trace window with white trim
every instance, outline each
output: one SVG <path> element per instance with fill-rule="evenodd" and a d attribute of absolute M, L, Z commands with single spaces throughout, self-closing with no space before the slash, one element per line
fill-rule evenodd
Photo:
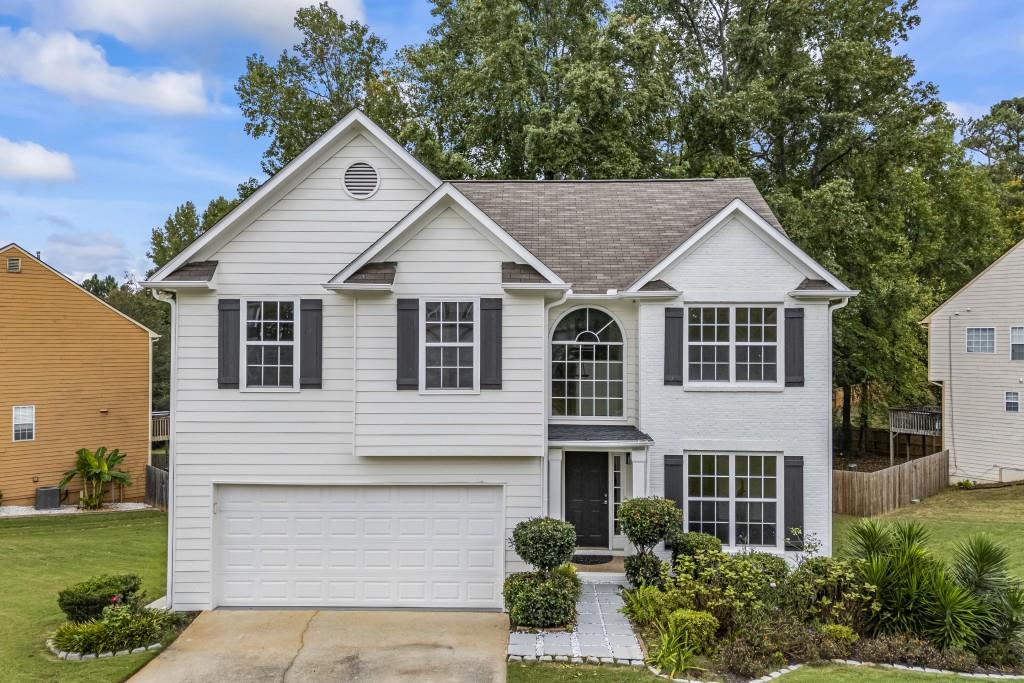
<path fill-rule="evenodd" d="M 568 312 L 556 325 L 552 336 L 551 378 L 552 415 L 560 417 L 621 417 L 624 413 L 624 344 L 622 331 L 611 315 L 599 309 L 587 307 Z"/>
<path fill-rule="evenodd" d="M 1024 326 L 1015 326 L 1010 328 L 1011 360 L 1024 360 Z"/>
<path fill-rule="evenodd" d="M 687 313 L 687 377 L 689 382 L 746 383 L 779 384 L 779 306 L 690 306 Z"/>
<path fill-rule="evenodd" d="M 12 429 L 13 441 L 32 441 L 35 437 L 35 405 L 22 405 L 13 407 L 13 427 Z"/>
<path fill-rule="evenodd" d="M 477 330 L 475 311 L 476 301 L 424 301 L 424 354 L 424 381 L 422 386 L 427 390 L 475 390 L 477 386 L 476 348 Z"/>
<path fill-rule="evenodd" d="M 1020 397 L 1019 392 L 1013 392 L 1007 391 L 1004 395 L 1004 403 L 1005 411 L 1015 413 L 1020 412 Z"/>
<path fill-rule="evenodd" d="M 967 353 L 995 353 L 996 346 L 995 335 L 995 328 L 991 327 L 968 327 L 966 331 L 966 349 Z"/>
<path fill-rule="evenodd" d="M 297 306 L 295 300 L 251 300 L 245 302 L 243 349 L 245 388 L 255 388 L 290 389 L 296 387 L 297 373 L 295 368 L 297 356 L 296 343 Z"/>
<path fill-rule="evenodd" d="M 781 539 L 778 532 L 781 507 L 779 503 L 779 456 L 758 454 L 687 454 L 686 518 L 688 530 L 704 532 L 716 536 L 727 546 L 779 547 Z"/>

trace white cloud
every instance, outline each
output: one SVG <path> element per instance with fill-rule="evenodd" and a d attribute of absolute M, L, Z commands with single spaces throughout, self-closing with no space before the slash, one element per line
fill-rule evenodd
<path fill-rule="evenodd" d="M 197 114 L 209 111 L 202 75 L 197 72 L 155 71 L 144 73 L 113 66 L 107 60 L 103 49 L 66 31 L 42 34 L 31 29 L 22 29 L 16 32 L 6 27 L 0 27 L 0 76 L 16 78 L 26 83 L 69 96 L 129 105 L 169 114 Z"/>
<path fill-rule="evenodd" d="M 80 282 L 94 273 L 102 275 L 112 274 L 119 279 L 127 272 L 135 270 L 137 264 L 121 239 L 109 233 L 77 232 L 57 232 L 47 236 L 42 252 L 43 259 L 76 281 Z"/>
<path fill-rule="evenodd" d="M 968 102 L 946 101 L 946 104 L 951 113 L 958 118 L 977 118 L 986 115 L 989 111 L 989 107 L 984 105 Z"/>
<path fill-rule="evenodd" d="M 75 172 L 71 159 L 67 154 L 47 149 L 36 143 L 29 141 L 16 142 L 0 136 L 0 177 L 18 180 L 34 180 L 57 181 L 75 179 Z"/>
<path fill-rule="evenodd" d="M 152 45 L 169 41 L 192 42 L 212 36 L 237 35 L 254 36 L 275 44 L 290 42 L 294 37 L 293 19 L 297 9 L 312 4 L 310 0 L 52 0 L 47 3 L 22 1 L 13 3 L 22 5 L 32 15 L 34 23 L 71 29 L 96 31 L 111 35 L 123 42 L 135 45 Z M 328 0 L 347 20 L 364 18 L 362 0 Z"/>

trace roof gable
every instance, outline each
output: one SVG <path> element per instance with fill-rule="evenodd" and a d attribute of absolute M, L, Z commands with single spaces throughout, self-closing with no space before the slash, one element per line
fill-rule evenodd
<path fill-rule="evenodd" d="M 998 273 L 1005 267 L 1011 267 L 1020 255 L 1020 261 L 1024 261 L 1024 239 L 1014 245 L 984 269 L 948 298 L 920 322 L 923 324 L 927 324 L 942 311 L 978 283 Z M 1024 275 L 1017 279 L 1024 279 Z"/>

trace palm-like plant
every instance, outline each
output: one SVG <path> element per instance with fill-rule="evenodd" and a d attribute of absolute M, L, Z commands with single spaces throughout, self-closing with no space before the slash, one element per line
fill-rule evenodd
<path fill-rule="evenodd" d="M 87 509 L 100 509 L 108 485 L 112 483 L 130 486 L 131 480 L 128 474 L 116 468 L 124 459 L 125 455 L 114 449 L 108 452 L 106 447 L 101 446 L 94 451 L 84 448 L 77 450 L 76 468 L 66 471 L 58 487 L 64 489 L 77 475 L 82 483 L 82 490 L 80 494 L 80 505 Z"/>
<path fill-rule="evenodd" d="M 1018 579 L 1011 575 L 1008 564 L 1009 550 L 986 535 L 978 534 L 955 546 L 952 567 L 953 577 L 957 584 L 974 594 L 988 617 L 984 636 L 988 639 L 1009 643 L 1019 643 L 1024 637 L 1024 587 Z"/>

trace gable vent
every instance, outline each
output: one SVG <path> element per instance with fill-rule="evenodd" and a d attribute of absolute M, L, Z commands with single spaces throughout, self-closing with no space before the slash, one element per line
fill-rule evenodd
<path fill-rule="evenodd" d="M 21 259 L 16 257 L 8 257 L 6 261 L 6 268 L 7 272 L 12 273 L 21 273 Z"/>
<path fill-rule="evenodd" d="M 344 175 L 344 186 L 346 191 L 355 198 L 360 199 L 368 198 L 375 193 L 379 185 L 379 177 L 377 171 L 369 164 L 365 162 L 356 162 L 348 167 Z"/>

